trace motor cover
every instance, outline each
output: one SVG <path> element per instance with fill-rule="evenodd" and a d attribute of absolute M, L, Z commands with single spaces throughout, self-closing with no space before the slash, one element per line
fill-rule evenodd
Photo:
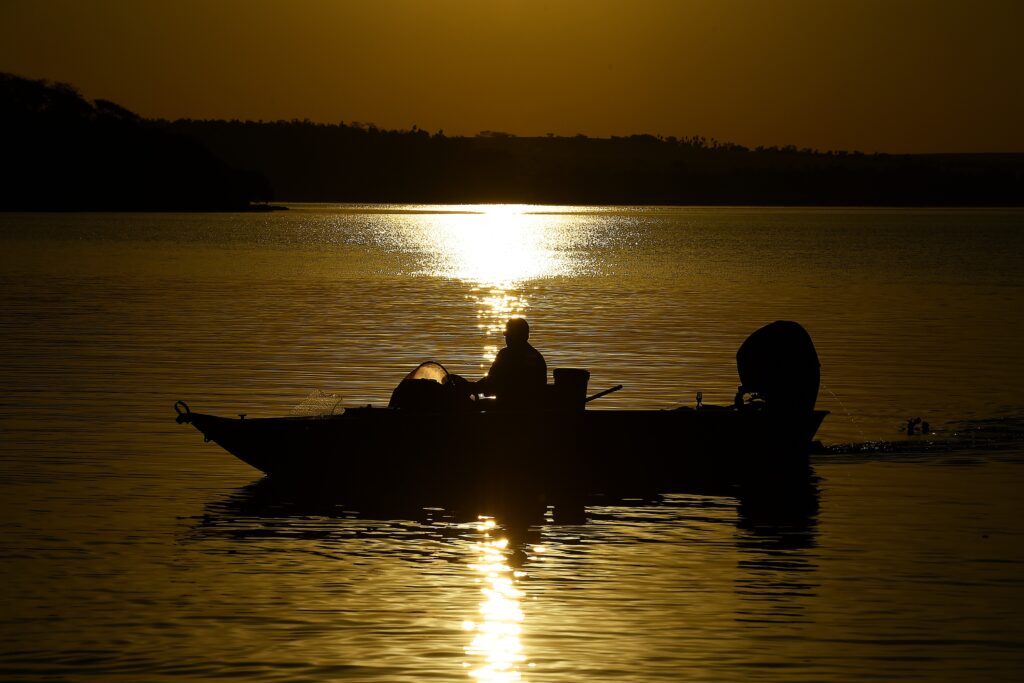
<path fill-rule="evenodd" d="M 757 330 L 746 339 L 737 352 L 737 366 L 741 383 L 740 393 L 757 394 L 771 410 L 810 411 L 814 409 L 820 386 L 820 364 L 814 345 L 808 332 L 798 323 L 790 321 L 776 321 Z"/>

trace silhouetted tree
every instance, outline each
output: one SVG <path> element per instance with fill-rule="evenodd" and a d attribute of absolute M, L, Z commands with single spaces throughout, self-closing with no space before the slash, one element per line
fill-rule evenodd
<path fill-rule="evenodd" d="M 218 210 L 247 208 L 251 202 L 271 199 L 269 182 L 257 171 L 235 171 L 197 141 L 163 125 L 155 124 L 108 100 L 86 101 L 72 86 L 0 73 L 0 147 L 5 153 L 0 170 L 0 210 L 120 210 Z"/>

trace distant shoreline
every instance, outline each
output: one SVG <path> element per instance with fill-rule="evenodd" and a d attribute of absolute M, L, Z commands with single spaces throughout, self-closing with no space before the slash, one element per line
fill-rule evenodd
<path fill-rule="evenodd" d="M 234 168 L 257 169 L 273 189 L 273 201 L 392 203 L 519 203 L 552 205 L 723 206 L 1024 206 L 1024 152 L 989 153 L 869 154 L 839 150 L 823 151 L 788 147 L 750 148 L 698 137 L 678 138 L 643 134 L 609 138 L 567 137 L 521 137 L 488 131 L 473 137 L 452 137 L 420 130 L 385 130 L 363 124 L 319 124 L 306 121 L 269 122 L 180 120 L 159 122 L 170 131 L 196 139 Z"/>
<path fill-rule="evenodd" d="M 0 208 L 0 213 L 8 214 L 23 213 L 51 213 L 62 214 L 85 213 L 95 214 L 100 213 L 158 213 L 167 214 L 178 213 L 195 214 L 218 213 L 266 213 L 284 211 L 290 211 L 289 207 L 282 204 L 254 204 L 244 208 L 168 208 L 164 209 L 144 208 L 39 208 L 22 209 L 12 208 Z"/>
<path fill-rule="evenodd" d="M 393 205 L 406 206 L 482 206 L 522 205 L 526 207 L 564 207 L 568 209 L 613 208 L 692 209 L 755 209 L 776 210 L 782 209 L 881 210 L 897 210 L 1000 211 L 1024 211 L 1024 206 L 1018 205 L 855 205 L 793 204 L 632 204 L 625 203 L 609 204 L 573 204 L 569 203 L 541 204 L 514 202 L 344 202 L 326 201 L 322 202 L 296 201 L 263 206 L 253 206 L 243 209 L 60 209 L 0 209 L 0 214 L 104 214 L 196 214 L 265 213 L 282 212 L 305 207 L 334 206 L 367 207 Z M 401 210 L 370 210 L 366 213 L 484 213 L 470 210 L 455 211 Z"/>
<path fill-rule="evenodd" d="M 282 196 L 294 202 L 433 204 L 516 204 L 586 206 L 961 207 L 1024 207 L 1024 153 L 863 154 L 857 151 L 798 149 L 794 146 L 751 148 L 697 136 L 679 138 L 644 134 L 598 138 L 575 136 L 523 137 L 487 130 L 473 137 L 447 136 L 442 131 L 384 130 L 369 124 L 321 124 L 305 121 L 149 120 L 107 100 L 86 101 L 73 87 L 0 74 L 0 109 L 6 114 L 0 137 L 6 163 L 0 166 L 0 211 L 262 212 L 286 210 Z"/>

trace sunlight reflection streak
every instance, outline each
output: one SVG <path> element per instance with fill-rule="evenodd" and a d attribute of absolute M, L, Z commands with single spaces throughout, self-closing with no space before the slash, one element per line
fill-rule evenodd
<path fill-rule="evenodd" d="M 485 336 L 481 368 L 492 362 L 502 344 L 488 343 L 496 337 L 500 339 L 506 321 L 513 317 L 525 317 L 530 303 L 522 292 L 524 282 L 543 277 L 567 274 L 572 270 L 564 254 L 568 239 L 568 217 L 526 213 L 529 207 L 518 205 L 491 205 L 483 208 L 482 213 L 437 216 L 428 232 L 440 254 L 440 269 L 435 274 L 459 279 L 474 285 L 470 295 L 477 305 L 481 322 L 479 326 Z"/>
<path fill-rule="evenodd" d="M 512 317 L 526 317 L 530 304 L 525 293 L 525 284 L 541 278 L 578 276 L 584 267 L 573 248 L 584 236 L 580 229 L 586 224 L 576 215 L 550 212 L 553 207 L 496 204 L 460 207 L 464 212 L 443 212 L 425 215 L 406 236 L 417 251 L 428 256 L 429 265 L 420 274 L 460 280 L 472 286 L 468 298 L 477 306 L 480 329 L 485 337 L 481 358 L 481 370 L 489 366 L 504 343 L 502 338 L 505 322 Z"/>
<path fill-rule="evenodd" d="M 516 587 L 517 579 L 523 576 L 523 572 L 514 572 L 505 559 L 508 538 L 494 538 L 491 533 L 495 527 L 494 519 L 481 518 L 478 530 L 483 532 L 483 540 L 475 544 L 476 561 L 469 566 L 477 573 L 483 598 L 479 608 L 479 621 L 465 620 L 462 628 L 474 634 L 470 643 L 465 648 L 466 653 L 477 661 L 477 665 L 470 669 L 469 675 L 477 680 L 489 683 L 500 683 L 523 680 L 520 668 L 525 659 L 520 638 L 523 615 L 520 603 L 523 593 Z M 466 668 L 474 665 L 466 662 Z"/>

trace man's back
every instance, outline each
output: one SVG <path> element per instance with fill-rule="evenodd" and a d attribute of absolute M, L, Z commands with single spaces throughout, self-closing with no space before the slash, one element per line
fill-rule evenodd
<path fill-rule="evenodd" d="M 529 335 L 529 326 L 524 318 L 512 318 L 506 324 L 505 334 L 506 347 L 499 351 L 487 375 L 476 383 L 476 388 L 485 393 L 495 395 L 501 407 L 535 407 L 543 398 L 543 393 L 547 380 L 547 370 L 544 358 L 528 341 Z"/>
<path fill-rule="evenodd" d="M 546 363 L 540 352 L 526 342 L 504 348 L 500 350 L 483 384 L 484 389 L 498 398 L 499 403 L 505 406 L 527 406 L 540 400 L 540 396 L 547 381 L 547 370 Z"/>

